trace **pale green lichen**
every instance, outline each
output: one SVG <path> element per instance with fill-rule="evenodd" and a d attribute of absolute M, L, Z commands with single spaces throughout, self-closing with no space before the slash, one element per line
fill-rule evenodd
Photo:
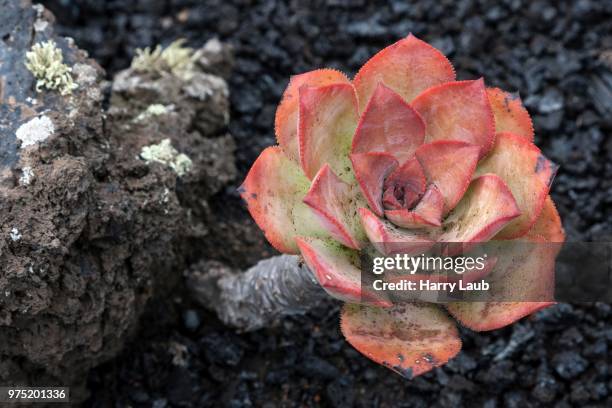
<path fill-rule="evenodd" d="M 152 117 L 161 115 L 166 114 L 172 111 L 174 107 L 171 105 L 166 106 L 161 104 L 153 104 L 149 106 L 135 118 L 136 123 Z"/>
<path fill-rule="evenodd" d="M 192 161 L 187 155 L 178 152 L 172 145 L 170 139 L 164 139 L 159 144 L 155 144 L 143 147 L 139 156 L 147 163 L 160 163 L 173 169 L 180 178 L 189 172 L 192 166 Z"/>
<path fill-rule="evenodd" d="M 25 65 L 29 71 L 33 74 L 36 79 L 36 91 L 39 92 L 44 88 L 51 90 L 56 90 L 62 95 L 70 94 L 78 86 L 73 80 L 71 73 L 72 69 L 67 65 L 63 63 L 63 57 L 62 52 L 52 40 L 35 44 L 32 46 L 31 50 L 26 53 L 26 60 Z"/>
<path fill-rule="evenodd" d="M 185 39 L 178 39 L 164 49 L 158 44 L 152 51 L 150 47 L 136 50 L 136 55 L 132 61 L 131 66 L 136 71 L 160 75 L 165 73 L 169 73 L 183 80 L 189 80 L 193 75 L 195 71 L 195 62 L 201 57 L 201 53 L 189 47 L 184 46 Z"/>

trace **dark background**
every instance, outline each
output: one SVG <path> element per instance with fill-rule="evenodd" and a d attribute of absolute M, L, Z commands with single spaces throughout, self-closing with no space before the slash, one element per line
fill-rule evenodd
<path fill-rule="evenodd" d="M 275 109 L 291 74 L 322 67 L 335 67 L 352 76 L 373 53 L 411 32 L 439 48 L 454 63 L 459 79 L 485 78 L 487 84 L 520 93 L 535 122 L 536 144 L 561 167 L 551 190 L 570 241 L 608 240 L 612 233 L 612 140 L 610 136 L 612 105 L 612 1 L 603 0 L 553 1 L 400 1 L 330 0 L 326 1 L 170 0 L 103 1 L 51 0 L 42 2 L 56 14 L 62 34 L 70 36 L 105 68 L 109 77 L 129 65 L 134 49 L 185 37 L 194 47 L 215 36 L 234 45 L 236 62 L 230 81 L 232 108 L 230 131 L 238 143 L 237 161 L 242 178 L 263 147 L 274 143 L 273 124 Z M 446 366 L 409 382 L 362 357 L 343 340 L 338 328 L 337 305 L 333 300 L 304 317 L 288 319 L 281 327 L 240 335 L 218 323 L 212 316 L 179 295 L 150 311 L 137 338 L 129 344 L 124 355 L 90 374 L 91 406 L 301 406 L 519 406 L 612 406 L 612 363 L 607 349 L 612 345 L 612 311 L 608 304 L 560 304 L 508 328 L 481 335 L 463 330 L 464 351 Z M 250 222 L 231 187 L 225 199 Z M 235 265 L 246 267 L 246 257 Z M 186 364 L 177 364 L 177 354 Z"/>

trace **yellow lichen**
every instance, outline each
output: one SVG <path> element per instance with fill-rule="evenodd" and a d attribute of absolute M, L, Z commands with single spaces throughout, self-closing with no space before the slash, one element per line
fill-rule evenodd
<path fill-rule="evenodd" d="M 158 144 L 143 147 L 139 156 L 147 163 L 155 162 L 156 163 L 160 163 L 173 169 L 179 177 L 184 176 L 192 168 L 192 161 L 187 155 L 180 153 L 172 146 L 170 139 L 164 139 Z"/>
<path fill-rule="evenodd" d="M 172 111 L 173 109 L 173 105 L 166 106 L 162 104 L 152 104 L 147 107 L 147 109 L 142 112 L 134 119 L 136 122 L 140 122 L 152 117 L 162 115 Z"/>
<path fill-rule="evenodd" d="M 169 73 L 184 80 L 188 80 L 192 77 L 195 70 L 195 61 L 200 58 L 200 53 L 189 47 L 184 47 L 185 39 L 178 39 L 164 49 L 158 44 L 152 51 L 150 47 L 136 50 L 136 55 L 132 61 L 131 66 L 136 71 L 160 75 L 164 73 Z"/>
<path fill-rule="evenodd" d="M 25 65 L 29 71 L 33 74 L 36 79 L 36 91 L 39 92 L 44 88 L 51 90 L 56 90 L 62 95 L 70 94 L 78 86 L 73 80 L 71 73 L 72 69 L 67 65 L 63 63 L 63 57 L 62 52 L 52 40 L 35 44 L 32 46 L 31 50 L 26 53 L 26 60 Z"/>

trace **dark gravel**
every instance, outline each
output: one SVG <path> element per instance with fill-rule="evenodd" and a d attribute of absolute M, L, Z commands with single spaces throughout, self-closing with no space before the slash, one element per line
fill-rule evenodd
<path fill-rule="evenodd" d="M 236 67 L 230 80 L 233 116 L 230 130 L 238 142 L 238 166 L 243 175 L 262 148 L 274 142 L 273 123 L 275 108 L 290 75 L 327 65 L 352 74 L 376 51 L 410 32 L 442 49 L 454 63 L 460 80 L 484 76 L 489 85 L 520 91 L 535 123 L 537 144 L 561 167 L 552 191 L 571 241 L 612 237 L 612 72 L 612 2 L 608 0 L 402 1 L 329 0 L 325 1 L 173 0 L 96 1 L 51 0 L 42 2 L 54 11 L 65 34 L 73 37 L 112 73 L 128 65 L 134 48 L 185 37 L 195 45 L 215 35 L 235 45 Z M 612 313 L 609 305 L 558 305 L 508 328 L 485 334 L 463 331 L 464 351 L 446 366 L 409 382 L 368 361 L 343 341 L 338 329 L 337 305 L 331 301 L 304 317 L 288 319 L 281 327 L 240 335 L 220 325 L 213 316 L 191 304 L 187 297 L 179 294 L 166 302 L 152 306 L 139 335 L 119 358 L 92 372 L 90 406 L 233 406 L 402 406 L 413 407 L 448 406 L 524 407 L 537 406 L 612 406 L 612 363 L 607 349 L 612 345 Z M 512 337 L 522 339 L 513 350 L 505 351 Z"/>

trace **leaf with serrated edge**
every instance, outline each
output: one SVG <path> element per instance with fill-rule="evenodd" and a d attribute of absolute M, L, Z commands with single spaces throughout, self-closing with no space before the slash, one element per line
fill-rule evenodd
<path fill-rule="evenodd" d="M 354 89 L 351 84 L 335 84 L 321 87 L 301 87 L 299 93 L 299 109 L 298 134 L 300 161 L 303 170 L 307 177 L 312 179 L 323 165 L 327 163 L 341 179 L 352 184 L 354 178 L 349 157 L 353 136 L 358 122 L 357 109 L 357 101 Z"/>
<path fill-rule="evenodd" d="M 448 311 L 467 327 L 477 331 L 492 330 L 503 327 L 554 303 L 554 275 L 555 261 L 565 237 L 561 221 L 551 198 L 547 197 L 544 208 L 534 226 L 521 241 L 503 241 L 485 245 L 498 245 L 499 261 L 492 274 L 497 274 L 498 279 L 492 279 L 490 290 L 493 298 L 496 295 L 505 299 L 523 297 L 527 302 L 500 301 L 496 302 L 465 302 L 449 303 Z"/>
<path fill-rule="evenodd" d="M 523 105 L 520 96 L 506 92 L 498 88 L 487 88 L 487 95 L 491 104 L 495 120 L 495 127 L 496 133 L 509 132 L 521 136 L 530 141 L 534 140 L 534 131 L 531 117 Z"/>
<path fill-rule="evenodd" d="M 480 147 L 480 158 L 484 157 L 490 150 L 494 142 L 495 130 L 493 113 L 486 92 L 483 79 L 471 81 L 463 81 L 447 83 L 430 88 L 419 95 L 413 100 L 412 105 L 421 115 L 426 124 L 426 132 L 425 143 L 430 143 L 439 140 L 458 140 Z"/>
<path fill-rule="evenodd" d="M 395 254 L 418 254 L 424 252 L 435 243 L 425 234 L 414 231 L 400 229 L 389 222 L 379 217 L 368 209 L 362 207 L 359 211 L 361 222 L 370 241 L 375 248 L 381 253 L 387 256 Z"/>
<path fill-rule="evenodd" d="M 430 184 L 419 202 L 413 210 L 402 209 L 400 210 L 386 210 L 385 215 L 392 223 L 400 227 L 407 228 L 416 228 L 414 229 L 433 227 L 440 227 L 442 218 L 444 205 L 444 199 L 435 184 Z"/>
<path fill-rule="evenodd" d="M 486 294 L 492 299 L 499 299 L 485 302 L 474 301 L 449 303 L 447 307 L 450 313 L 465 326 L 476 331 L 492 330 L 503 327 L 512 323 L 523 317 L 554 303 L 554 262 L 556 254 L 556 245 L 548 243 L 539 238 L 530 238 L 526 237 L 519 241 L 492 241 L 486 244 L 489 253 L 494 254 L 498 260 L 494 270 L 487 278 L 490 287 Z"/>
<path fill-rule="evenodd" d="M 370 207 L 377 215 L 382 216 L 383 212 L 382 197 L 384 181 L 398 166 L 397 160 L 391 154 L 380 152 L 351 154 L 350 158 L 353 166 L 354 173 L 362 192 Z"/>
<path fill-rule="evenodd" d="M 520 211 L 512 194 L 504 182 L 499 176 L 492 174 L 486 174 L 474 179 L 463 198 L 444 222 L 443 231 L 438 238 L 438 242 L 461 243 L 463 251 L 468 251 L 472 244 L 478 242 L 486 242 L 512 220 L 520 215 Z M 454 245 L 449 246 L 454 250 L 459 249 Z"/>
<path fill-rule="evenodd" d="M 354 249 L 360 249 L 365 238 L 365 234 L 361 225 L 356 217 L 355 210 L 360 205 L 360 200 L 353 186 L 346 183 L 333 173 L 329 165 L 325 164 L 316 175 L 308 192 L 304 199 L 304 203 L 311 207 L 320 220 L 322 226 L 328 230 L 331 236 L 344 245 Z"/>
<path fill-rule="evenodd" d="M 425 123 L 416 110 L 403 100 L 399 95 L 383 84 L 379 83 L 367 106 L 365 111 L 361 116 L 352 144 L 352 153 L 384 152 L 393 155 L 401 165 L 413 156 L 415 151 L 423 142 L 425 135 Z"/>
<path fill-rule="evenodd" d="M 292 76 L 276 112 L 275 119 L 275 130 L 277 141 L 287 156 L 291 159 L 299 163 L 299 146 L 297 137 L 299 90 L 303 85 L 312 86 L 323 86 L 338 83 L 343 83 L 347 84 L 351 81 L 342 73 L 332 69 L 318 69 L 301 74 Z"/>
<path fill-rule="evenodd" d="M 416 152 L 416 157 L 422 167 L 428 183 L 434 183 L 437 187 L 444 198 L 444 215 L 448 214 L 457 204 L 461 199 L 469 185 L 477 165 L 480 151 L 479 147 L 474 145 L 459 141 L 442 140 L 420 146 Z"/>
<path fill-rule="evenodd" d="M 329 236 L 322 227 L 310 208 L 302 202 L 311 182 L 303 174 L 297 163 L 287 158 L 279 147 L 268 147 L 262 152 L 253 165 L 240 189 L 241 196 L 246 202 L 250 213 L 269 241 L 278 250 L 284 253 L 295 254 L 300 253 L 294 238 L 299 235 L 323 237 Z"/>
<path fill-rule="evenodd" d="M 345 247 L 334 241 L 309 238 L 297 237 L 297 241 L 302 255 L 306 263 L 315 276 L 319 283 L 331 296 L 344 301 L 356 303 L 366 303 L 379 306 L 387 307 L 392 304 L 384 297 L 384 293 L 371 291 L 366 288 L 362 288 L 362 271 L 360 267 L 360 261 L 359 252 Z"/>
<path fill-rule="evenodd" d="M 556 171 L 556 166 L 549 161 L 534 144 L 522 137 L 509 133 L 501 133 L 496 136 L 496 142 L 490 154 L 480 162 L 475 172 L 476 176 L 487 173 L 494 173 L 501 177 L 509 187 L 522 214 L 507 225 L 495 239 L 513 239 L 525 235 L 534 224 L 542 209 L 549 190 L 549 186 Z"/>
<path fill-rule="evenodd" d="M 353 82 L 359 98 L 360 112 L 363 112 L 377 85 L 381 82 L 399 94 L 405 101 L 409 102 L 419 93 L 432 86 L 456 80 L 453 67 L 446 57 L 436 49 L 430 45 L 410 34 L 409 36 L 381 50 L 363 65 L 355 77 Z"/>
<path fill-rule="evenodd" d="M 367 357 L 376 362 L 385 366 L 407 378 L 411 379 L 446 363 L 460 351 L 462 345 L 455 324 L 441 308 L 435 305 L 420 303 L 404 303 L 388 308 L 375 308 L 362 305 L 346 304 L 342 310 L 341 325 L 342 333 L 350 344 Z"/>

